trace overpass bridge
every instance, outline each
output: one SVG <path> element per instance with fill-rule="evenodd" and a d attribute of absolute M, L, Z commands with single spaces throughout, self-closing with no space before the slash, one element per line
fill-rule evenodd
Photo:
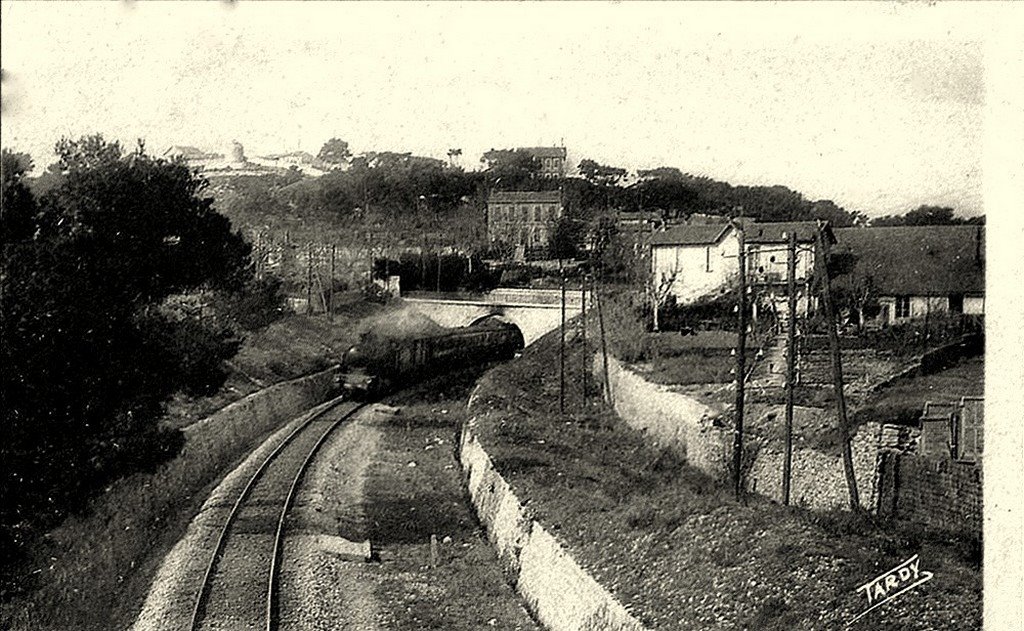
<path fill-rule="evenodd" d="M 561 320 L 561 292 L 557 289 L 525 289 L 499 288 L 485 294 L 453 294 L 422 292 L 413 292 L 402 299 L 409 309 L 424 315 L 441 326 L 450 327 L 468 326 L 488 318 L 495 318 L 518 325 L 527 345 L 546 333 L 557 328 Z M 581 314 L 582 300 L 580 289 L 566 290 L 566 320 Z"/>

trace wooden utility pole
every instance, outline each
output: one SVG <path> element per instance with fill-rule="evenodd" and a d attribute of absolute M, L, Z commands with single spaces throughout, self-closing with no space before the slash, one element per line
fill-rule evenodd
<path fill-rule="evenodd" d="M 783 468 L 783 505 L 789 505 L 791 486 L 793 422 L 795 381 L 796 377 L 796 310 L 797 306 L 796 287 L 796 235 L 795 230 L 788 235 L 787 286 L 788 298 L 787 347 L 786 356 L 787 362 L 786 385 L 785 432 L 785 446 Z"/>
<path fill-rule="evenodd" d="M 746 368 L 745 363 L 747 322 L 746 317 L 747 303 L 745 237 L 742 222 L 743 216 L 741 207 L 739 219 L 735 224 L 738 234 L 739 256 L 738 254 L 739 272 L 738 330 L 736 354 L 736 376 L 735 422 L 733 451 L 733 478 L 735 494 L 738 500 L 743 494 L 741 471 L 743 451 L 743 434 Z"/>
<path fill-rule="evenodd" d="M 603 315 L 603 300 L 600 295 L 596 285 L 592 290 L 597 308 L 603 365 L 604 375 L 604 387 L 606 400 L 610 405 L 614 405 L 610 380 L 608 352 L 607 347 L 605 329 Z"/>
<path fill-rule="evenodd" d="M 834 308 L 830 291 L 830 280 L 827 266 L 829 250 L 824 234 L 825 224 L 819 222 L 817 232 L 817 265 L 821 273 L 823 306 L 825 311 L 825 322 L 828 333 L 833 369 L 834 387 L 837 401 L 838 419 L 844 468 L 849 494 L 850 509 L 855 512 L 860 512 L 860 504 L 853 465 L 843 379 L 841 355 Z"/>
<path fill-rule="evenodd" d="M 424 236 L 420 257 L 420 289 L 426 291 L 426 274 L 425 270 L 426 266 L 425 260 L 427 247 L 427 243 L 426 236 Z"/>
<path fill-rule="evenodd" d="M 436 286 L 436 290 L 439 294 L 441 289 L 441 254 L 439 249 L 437 257 L 437 269 Z"/>
<path fill-rule="evenodd" d="M 582 359 L 581 373 L 582 383 L 582 397 L 584 406 L 586 406 L 588 387 L 588 383 L 589 361 L 587 343 L 587 325 L 586 302 L 586 282 L 587 278 L 585 274 L 581 278 L 581 289 L 580 293 L 581 305 L 581 319 L 582 325 L 581 329 Z"/>
<path fill-rule="evenodd" d="M 306 315 L 312 315 L 312 257 L 312 243 L 311 241 L 307 243 L 307 265 L 306 300 Z"/>
<path fill-rule="evenodd" d="M 560 341 L 560 354 L 559 352 L 560 365 L 559 409 L 563 415 L 565 411 L 565 336 L 566 311 L 566 293 L 565 276 L 562 264 L 562 259 L 559 259 L 559 266 L 561 297 Z"/>
<path fill-rule="evenodd" d="M 328 296 L 329 296 L 327 308 L 329 318 L 333 321 L 334 292 L 335 274 L 336 244 L 331 244 L 330 271 L 330 276 L 328 290 Z"/>
<path fill-rule="evenodd" d="M 256 237 L 256 245 L 255 250 L 256 258 L 254 262 L 256 280 L 262 279 L 263 275 L 262 263 L 263 253 L 262 239 L 263 235 L 261 231 L 258 231 Z"/>
<path fill-rule="evenodd" d="M 646 249 L 648 253 L 649 263 L 648 267 L 649 269 L 648 282 L 651 289 L 651 300 L 653 313 L 652 328 L 654 332 L 658 332 L 660 328 L 658 306 L 659 308 L 658 296 L 659 290 L 657 278 L 656 263 L 654 259 L 653 240 L 653 234 L 654 226 L 651 222 L 651 232 L 648 238 L 648 246 Z"/>

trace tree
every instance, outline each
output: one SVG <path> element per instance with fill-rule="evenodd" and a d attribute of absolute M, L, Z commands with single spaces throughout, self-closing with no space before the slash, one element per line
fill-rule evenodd
<path fill-rule="evenodd" d="M 33 235 L 37 210 L 36 200 L 26 184 L 25 177 L 32 168 L 32 160 L 27 154 L 16 153 L 3 148 L 0 158 L 0 176 L 2 176 L 2 206 L 0 206 L 0 241 L 4 244 L 30 240 Z"/>
<path fill-rule="evenodd" d="M 118 160 L 123 156 L 123 149 L 118 141 L 108 142 L 100 135 L 92 135 L 76 140 L 65 138 L 60 139 L 55 146 L 55 152 L 58 157 L 58 161 L 49 167 L 51 171 L 66 175 L 73 172 L 79 172 Z"/>
<path fill-rule="evenodd" d="M 346 164 L 351 156 L 348 142 L 337 138 L 330 138 L 321 148 L 317 156 L 318 159 L 328 164 L 335 165 Z"/>
<path fill-rule="evenodd" d="M 578 167 L 580 173 L 583 178 L 595 184 L 602 186 L 616 186 L 625 176 L 627 172 L 625 168 L 614 167 L 600 164 L 593 160 L 589 159 L 583 159 L 580 163 Z"/>
<path fill-rule="evenodd" d="M 857 211 L 848 211 L 834 203 L 832 200 L 818 200 L 810 204 L 809 215 L 806 219 L 810 219 L 828 221 L 833 228 L 846 227 L 863 224 L 866 218 L 863 214 Z M 800 219 L 805 219 L 802 215 Z"/>
<path fill-rule="evenodd" d="M 209 182 L 191 172 L 185 165 L 152 158 L 140 151 L 124 156 L 116 143 L 104 144 L 101 136 L 91 136 L 78 141 L 62 140 L 58 145 L 63 182 L 41 200 L 41 226 L 44 236 L 63 248 L 79 249 L 83 273 L 93 274 L 134 304 L 160 300 L 168 295 L 209 282 L 221 288 L 236 287 L 247 266 L 250 247 L 239 234 L 231 232 L 229 220 L 212 209 L 212 200 L 204 195 Z"/>
<path fill-rule="evenodd" d="M 549 249 L 552 257 L 560 259 L 573 259 L 578 255 L 582 232 L 580 223 L 570 218 L 562 216 L 556 223 L 549 239 Z"/>
<path fill-rule="evenodd" d="M 557 186 L 556 182 L 538 177 L 541 166 L 540 162 L 528 151 L 517 149 L 492 149 L 482 155 L 481 162 L 485 165 L 488 184 L 492 187 L 502 190 L 540 190 L 546 187 Z"/>
<path fill-rule="evenodd" d="M 908 212 L 905 216 L 905 225 L 950 225 L 962 223 L 961 219 L 955 216 L 954 210 L 949 207 L 939 207 L 935 206 L 921 205 L 918 208 Z"/>
<path fill-rule="evenodd" d="M 665 166 L 651 169 L 642 169 L 637 171 L 638 177 L 642 179 L 658 179 L 683 180 L 684 176 L 680 169 L 673 167 L 663 167 Z"/>
<path fill-rule="evenodd" d="M 17 543 L 21 524 L 59 515 L 82 502 L 113 477 L 154 464 L 175 451 L 183 442 L 179 432 L 160 429 L 154 421 L 173 392 L 208 393 L 224 380 L 222 361 L 235 353 L 238 343 L 231 331 L 166 307 L 170 297 L 197 290 L 240 292 L 252 281 L 248 246 L 202 194 L 208 183 L 179 162 L 169 162 L 146 155 L 142 147 L 126 156 L 118 145 L 93 136 L 59 142 L 56 186 L 37 201 L 27 196 L 20 181 L 25 171 L 11 167 L 10 152 L 4 152 L 3 208 L 39 208 L 31 217 L 31 240 L 4 243 L 0 281 L 0 414 L 4 435 L 0 445 L 0 481 L 4 496 L 0 516 L 0 549 Z"/>
<path fill-rule="evenodd" d="M 450 166 L 455 169 L 457 158 L 461 157 L 463 151 L 459 148 L 450 148 L 447 154 L 449 159 Z"/>
<path fill-rule="evenodd" d="M 871 222 L 871 226 L 879 227 L 894 226 L 956 225 L 984 223 L 984 218 L 975 217 L 968 219 L 956 216 L 954 209 L 946 207 L 922 205 L 917 208 L 908 212 L 904 215 L 888 215 L 874 218 Z"/>
<path fill-rule="evenodd" d="M 714 210 L 719 206 L 710 200 L 698 190 L 683 180 L 657 178 L 640 182 L 627 189 L 632 191 L 631 200 L 636 210 L 658 210 L 664 219 L 673 218 L 684 218 L 694 213 Z"/>

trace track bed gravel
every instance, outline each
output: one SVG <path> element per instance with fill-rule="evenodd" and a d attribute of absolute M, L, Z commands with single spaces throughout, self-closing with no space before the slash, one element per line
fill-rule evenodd
<path fill-rule="evenodd" d="M 465 398 L 479 371 L 460 373 L 395 398 L 386 405 L 369 406 L 333 432 L 306 473 L 289 514 L 280 575 L 280 627 L 285 630 L 472 629 L 538 629 L 512 588 L 506 583 L 494 555 L 470 507 L 455 456 L 458 429 L 465 415 Z M 166 557 L 133 631 L 187 629 L 199 582 L 231 505 L 260 462 L 306 415 L 302 415 L 274 434 L 215 489 L 183 538 Z M 245 514 L 223 560 L 252 566 L 246 575 L 259 576 L 257 566 L 265 561 L 261 545 L 251 546 L 252 554 L 231 554 L 230 547 L 260 544 L 277 506 L 258 502 Z M 249 629 L 252 621 L 220 615 L 203 629 Z M 253 600 L 261 602 L 264 585 L 215 586 L 223 595 L 254 593 Z M 431 534 L 436 535 L 435 556 L 431 552 Z"/>
<path fill-rule="evenodd" d="M 502 573 L 496 557 L 471 507 L 456 456 L 459 429 L 466 417 L 466 400 L 477 373 L 467 372 L 440 380 L 427 400 L 399 401 L 400 413 L 378 420 L 383 437 L 379 454 L 367 475 L 366 498 L 371 540 L 382 571 L 375 586 L 385 629 L 473 631 L 481 629 L 536 630 L 537 626 Z M 431 535 L 437 540 L 436 557 L 432 560 Z"/>

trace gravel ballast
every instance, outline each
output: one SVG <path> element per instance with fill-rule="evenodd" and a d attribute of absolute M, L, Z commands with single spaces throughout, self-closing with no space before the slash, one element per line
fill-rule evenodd
<path fill-rule="evenodd" d="M 336 430 L 321 448 L 304 477 L 289 513 L 282 557 L 279 617 L 282 629 L 306 630 L 449 629 L 456 631 L 486 628 L 531 631 L 537 627 L 500 571 L 496 559 L 469 506 L 454 451 L 465 408 L 465 396 L 479 371 L 445 380 L 392 402 L 395 406 L 372 404 Z M 199 582 L 231 505 L 260 462 L 304 417 L 297 418 L 273 435 L 214 490 L 184 536 L 165 559 L 132 631 L 187 629 Z M 275 506 L 255 506 L 229 545 L 261 544 L 266 524 Z M 204 628 L 247 629 L 251 622 L 225 615 L 212 618 Z M 262 603 L 262 585 L 252 584 L 241 590 L 215 588 L 225 595 L 252 595 Z M 230 555 L 241 563 L 253 565 L 252 577 L 264 559 L 261 553 Z"/>

